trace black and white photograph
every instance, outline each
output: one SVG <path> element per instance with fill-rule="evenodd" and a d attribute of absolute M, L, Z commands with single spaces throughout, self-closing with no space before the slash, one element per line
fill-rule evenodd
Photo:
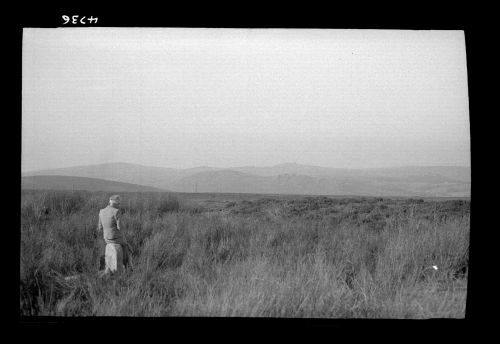
<path fill-rule="evenodd" d="M 468 75 L 465 33 L 461 30 L 175 27 L 100 27 L 98 23 L 87 27 L 24 27 L 22 31 L 22 88 L 20 250 L 20 315 L 66 317 L 211 317 L 339 319 L 465 319 L 469 263 L 471 164 Z"/>

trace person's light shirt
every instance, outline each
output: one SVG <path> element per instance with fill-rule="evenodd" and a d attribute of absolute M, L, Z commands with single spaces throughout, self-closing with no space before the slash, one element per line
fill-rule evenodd
<path fill-rule="evenodd" d="M 120 228 L 120 223 L 121 211 L 117 208 L 109 205 L 105 208 L 100 210 L 99 215 L 99 222 L 98 226 L 100 231 L 104 231 L 103 232 L 104 239 L 107 244 L 124 244 L 125 242 L 123 233 Z"/>

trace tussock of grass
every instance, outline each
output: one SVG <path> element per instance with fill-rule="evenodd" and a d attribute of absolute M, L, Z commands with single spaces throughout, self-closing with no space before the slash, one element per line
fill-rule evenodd
<path fill-rule="evenodd" d="M 167 194 L 129 194 L 124 196 L 123 221 L 127 238 L 132 250 L 133 268 L 120 276 L 100 279 L 96 276 L 104 249 L 101 236 L 96 232 L 98 210 L 106 205 L 108 195 L 103 193 L 23 192 L 21 208 L 21 248 L 20 311 L 22 315 L 231 316 L 276 317 L 354 317 L 403 318 L 464 317 L 465 307 L 469 237 L 469 202 L 422 202 L 418 200 L 400 201 L 373 199 L 338 200 L 321 197 L 290 201 L 268 200 L 230 204 L 226 213 L 207 212 Z M 63 283 L 61 277 L 78 274 L 82 274 L 79 280 Z M 437 264 L 438 270 L 428 268 Z"/>

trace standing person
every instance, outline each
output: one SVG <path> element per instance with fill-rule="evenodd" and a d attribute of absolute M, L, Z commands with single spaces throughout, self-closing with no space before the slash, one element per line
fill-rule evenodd
<path fill-rule="evenodd" d="M 120 224 L 121 213 L 120 209 L 121 197 L 118 195 L 112 195 L 109 200 L 109 205 L 105 208 L 100 210 L 99 217 L 98 230 L 103 232 L 104 240 L 106 244 L 105 253 L 105 263 L 106 267 L 104 273 L 123 272 L 124 265 L 128 265 L 128 250 L 126 240 Z"/>

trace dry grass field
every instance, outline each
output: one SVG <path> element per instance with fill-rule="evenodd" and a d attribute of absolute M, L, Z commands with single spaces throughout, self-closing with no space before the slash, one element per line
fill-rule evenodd
<path fill-rule="evenodd" d="M 470 200 L 442 200 L 242 195 L 140 193 L 122 193 L 123 224 L 131 250 L 133 267 L 120 276 L 99 279 L 97 273 L 103 266 L 104 242 L 97 231 L 98 211 L 107 205 L 108 193 L 95 192 L 35 191 L 22 190 L 21 203 L 20 315 L 103 316 L 215 316 L 349 318 L 464 318 L 467 289 L 470 215 Z M 62 276 L 81 274 L 78 280 L 65 281 Z"/>

